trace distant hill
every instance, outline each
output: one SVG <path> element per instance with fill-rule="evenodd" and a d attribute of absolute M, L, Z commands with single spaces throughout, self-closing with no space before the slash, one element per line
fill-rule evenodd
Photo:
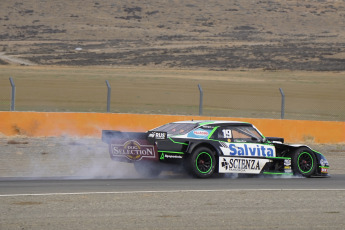
<path fill-rule="evenodd" d="M 147 66 L 169 68 L 203 68 L 215 70 L 242 69 L 261 69 L 272 70 L 281 69 L 327 71 L 345 71 L 345 1 L 307 0 L 292 0 L 288 1 L 272 0 L 251 1 L 247 0 L 153 0 L 122 1 L 104 0 L 61 0 L 57 1 L 39 0 L 1 1 L 0 14 L 0 51 L 6 55 L 21 58 L 40 65 L 68 65 Z M 0 65 L 8 63 L 10 59 L 1 59 Z"/>

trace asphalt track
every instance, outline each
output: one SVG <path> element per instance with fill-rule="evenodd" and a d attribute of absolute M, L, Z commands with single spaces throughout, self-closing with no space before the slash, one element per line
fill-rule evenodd
<path fill-rule="evenodd" d="M 80 179 L 62 180 L 59 178 L 42 178 L 39 180 L 32 178 L 22 179 L 24 178 L 6 178 L 0 179 L 0 196 L 17 196 L 21 194 L 26 195 L 31 195 L 69 193 L 111 193 L 155 192 L 193 191 L 217 191 L 240 190 L 345 190 L 345 175 L 334 175 L 327 178 L 307 178 L 271 176 L 259 177 L 225 178 L 197 179 L 175 176 L 171 176 L 155 179 L 127 179 L 105 180 L 78 180 Z"/>
<path fill-rule="evenodd" d="M 48 178 L 39 180 L 31 178 L 26 180 L 11 178 L 3 178 L 0 182 L 0 229 L 140 229 L 313 229 L 345 229 L 345 175 L 339 174 L 326 178 L 284 178 L 280 177 L 192 179 L 181 176 L 169 176 L 156 179 L 77 180 L 62 180 L 58 178 Z"/>

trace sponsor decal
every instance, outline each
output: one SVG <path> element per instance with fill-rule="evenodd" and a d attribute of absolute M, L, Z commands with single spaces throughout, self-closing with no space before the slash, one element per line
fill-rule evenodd
<path fill-rule="evenodd" d="M 199 129 L 195 130 L 189 133 L 188 136 L 188 137 L 193 138 L 201 138 L 203 139 L 208 137 L 209 133 L 209 131 L 202 129 Z"/>
<path fill-rule="evenodd" d="M 327 175 L 328 171 L 328 168 L 322 167 L 321 168 L 321 173 L 326 173 Z"/>
<path fill-rule="evenodd" d="M 284 166 L 291 166 L 291 159 L 284 159 Z"/>
<path fill-rule="evenodd" d="M 291 159 L 284 159 L 284 172 L 287 173 L 292 173 L 291 163 Z"/>
<path fill-rule="evenodd" d="M 193 133 L 198 136 L 208 136 L 209 134 L 207 131 L 203 130 L 195 130 Z"/>
<path fill-rule="evenodd" d="M 111 144 L 111 148 L 112 152 L 111 151 L 112 156 L 117 157 L 122 156 L 126 157 L 131 160 L 135 160 L 137 161 L 142 159 L 143 158 L 155 158 L 155 153 L 154 146 L 152 145 L 140 145 L 137 141 L 133 140 L 129 140 L 123 144 Z"/>
<path fill-rule="evenodd" d="M 158 132 L 152 131 L 154 132 L 150 132 L 148 136 L 149 138 L 153 138 L 157 140 L 165 140 L 167 137 L 167 133 L 165 132 Z"/>
<path fill-rule="evenodd" d="M 246 173 L 259 174 L 267 162 L 271 162 L 271 160 L 265 159 L 245 158 L 224 157 L 220 157 L 219 160 L 220 164 L 219 165 L 219 173 Z"/>
<path fill-rule="evenodd" d="M 172 159 L 182 159 L 183 157 L 179 155 L 173 155 L 162 153 L 160 157 L 160 160 L 165 160 L 165 158 Z"/>
<path fill-rule="evenodd" d="M 226 146 L 228 146 L 228 148 L 224 147 L 220 147 L 223 152 L 224 155 L 237 156 L 242 156 L 263 157 L 275 157 L 276 155 L 275 149 L 274 146 L 260 144 L 242 143 L 226 143 Z"/>
<path fill-rule="evenodd" d="M 165 154 L 165 158 L 177 159 L 181 159 L 184 157 L 177 155 L 171 155 Z"/>

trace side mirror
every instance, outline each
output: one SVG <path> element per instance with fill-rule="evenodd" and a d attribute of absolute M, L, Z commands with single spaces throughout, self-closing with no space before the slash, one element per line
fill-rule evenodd
<path fill-rule="evenodd" d="M 260 138 L 255 137 L 251 137 L 251 141 L 256 142 L 265 142 L 265 141 L 260 139 Z"/>
<path fill-rule="evenodd" d="M 274 137 L 267 137 L 266 139 L 269 141 L 279 143 L 284 143 L 284 138 Z"/>

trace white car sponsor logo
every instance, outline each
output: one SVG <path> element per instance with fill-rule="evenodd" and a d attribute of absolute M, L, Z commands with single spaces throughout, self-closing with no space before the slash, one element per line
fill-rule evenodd
<path fill-rule="evenodd" d="M 271 160 L 267 159 L 244 158 L 227 157 L 220 157 L 219 160 L 219 173 L 246 173 L 259 174 L 267 162 L 271 162 Z"/>
<path fill-rule="evenodd" d="M 181 159 L 184 157 L 177 155 L 168 155 L 166 153 L 164 157 L 167 158 L 177 159 Z"/>
<path fill-rule="evenodd" d="M 165 132 L 153 132 L 149 133 L 148 137 L 151 138 L 155 138 L 157 140 L 162 140 L 166 139 L 167 133 Z"/>
<path fill-rule="evenodd" d="M 276 155 L 275 147 L 270 145 L 259 144 L 245 143 L 226 143 L 224 144 L 228 147 L 220 147 L 222 151 L 225 156 L 242 156 L 261 157 L 275 157 Z"/>

